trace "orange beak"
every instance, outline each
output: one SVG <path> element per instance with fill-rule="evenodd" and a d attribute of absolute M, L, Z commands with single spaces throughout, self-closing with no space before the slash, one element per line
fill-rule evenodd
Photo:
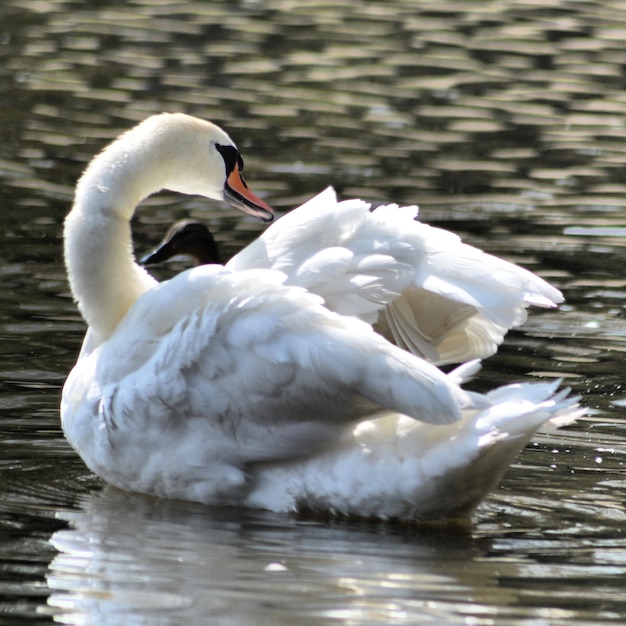
<path fill-rule="evenodd" d="M 227 179 L 224 188 L 224 199 L 233 206 L 252 216 L 267 222 L 272 221 L 274 217 L 274 210 L 266 203 L 253 193 L 241 175 L 238 164 L 236 164 Z"/>

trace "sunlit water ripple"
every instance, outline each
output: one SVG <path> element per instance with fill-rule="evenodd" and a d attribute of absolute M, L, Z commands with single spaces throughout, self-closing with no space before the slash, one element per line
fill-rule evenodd
<path fill-rule="evenodd" d="M 625 469 L 624 304 L 626 297 L 625 73 L 626 2 L 489 1 L 465 2 L 244 0 L 232 3 L 7 0 L 0 11 L 0 83 L 2 87 L 0 159 L 0 276 L 2 280 L 0 394 L 0 623 L 145 624 L 320 624 L 622 624 L 626 615 Z M 249 181 L 278 209 L 286 210 L 332 183 L 342 196 L 420 204 L 421 219 L 454 230 L 469 242 L 535 270 L 563 290 L 568 301 L 557 311 L 533 311 L 525 328 L 510 333 L 499 354 L 487 361 L 475 385 L 480 390 L 527 377 L 562 377 L 590 407 L 589 415 L 573 427 L 535 437 L 468 526 L 447 528 L 304 519 L 159 501 L 103 488 L 63 440 L 57 409 L 62 383 L 76 356 L 84 328 L 69 295 L 61 255 L 61 227 L 77 177 L 91 156 L 115 135 L 152 112 L 178 109 L 221 123 L 243 149 Z M 226 257 L 252 239 L 264 226 L 199 199 L 162 194 L 149 200 L 134 222 L 137 251 L 146 252 L 175 218 L 200 216 L 211 225 Z"/>

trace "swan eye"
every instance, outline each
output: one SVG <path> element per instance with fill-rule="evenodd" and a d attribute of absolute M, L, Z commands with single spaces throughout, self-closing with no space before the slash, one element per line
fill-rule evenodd
<path fill-rule="evenodd" d="M 244 162 L 237 148 L 231 145 L 225 146 L 226 145 L 215 144 L 218 151 L 224 160 L 226 168 L 227 177 L 232 173 L 237 165 L 240 172 L 244 170 Z"/>

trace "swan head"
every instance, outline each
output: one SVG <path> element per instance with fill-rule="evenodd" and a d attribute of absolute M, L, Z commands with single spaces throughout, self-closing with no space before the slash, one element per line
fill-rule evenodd
<path fill-rule="evenodd" d="M 274 210 L 249 188 L 242 176 L 243 160 L 234 142 L 221 128 L 207 121 L 181 113 L 163 113 L 151 116 L 119 137 L 92 161 L 77 186 L 76 204 L 105 206 L 129 220 L 136 205 L 147 196 L 163 189 L 190 195 L 199 195 L 212 199 L 225 201 L 248 214 L 265 221 L 272 221 Z"/>
<path fill-rule="evenodd" d="M 156 151 L 159 156 L 159 168 L 164 176 L 163 188 L 190 195 L 200 195 L 213 199 L 223 200 L 246 213 L 264 221 L 271 221 L 274 216 L 274 210 L 249 188 L 242 175 L 244 164 L 238 149 L 227 133 L 213 123 L 181 113 L 164 113 L 150 118 L 135 128 L 145 131 L 156 139 Z"/>

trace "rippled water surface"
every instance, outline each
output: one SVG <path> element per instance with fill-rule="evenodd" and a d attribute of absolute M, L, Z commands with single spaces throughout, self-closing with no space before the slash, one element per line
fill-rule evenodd
<path fill-rule="evenodd" d="M 255 0 L 232 2 L 109 1 L 94 3 L 35 0 L 5 0 L 0 8 L 0 272 L 3 296 L 0 307 L 0 618 L 1 624 L 296 624 L 622 624 L 626 619 L 626 436 L 624 375 L 626 268 L 626 1 L 573 2 L 550 0 L 475 1 Z M 57 414 L 61 385 L 77 354 L 84 328 L 69 295 L 62 264 L 61 228 L 76 179 L 92 155 L 114 136 L 152 112 L 178 109 L 224 125 L 243 151 L 249 181 L 276 209 L 287 210 L 332 183 L 342 196 L 420 204 L 422 220 L 454 230 L 471 243 L 533 269 L 563 290 L 568 302 L 557 311 L 533 311 L 525 328 L 509 334 L 498 355 L 488 360 L 476 385 L 485 389 L 513 380 L 561 376 L 591 409 L 577 425 L 535 438 L 465 529 L 305 519 L 158 501 L 103 488 L 65 443 Z M 225 255 L 235 252 L 264 227 L 236 213 L 200 199 L 161 194 L 149 200 L 134 222 L 137 251 L 146 252 L 174 219 L 195 215 L 212 224 Z"/>

